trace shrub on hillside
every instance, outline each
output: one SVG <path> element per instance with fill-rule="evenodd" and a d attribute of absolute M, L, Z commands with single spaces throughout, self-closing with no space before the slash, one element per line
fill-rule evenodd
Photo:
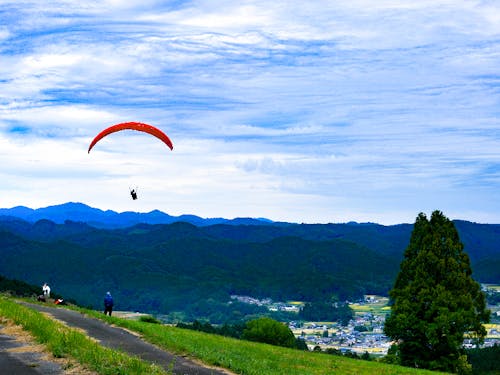
<path fill-rule="evenodd" d="M 296 339 L 289 327 L 282 323 L 266 317 L 264 317 L 246 322 L 246 327 L 243 332 L 242 338 L 246 340 L 260 342 L 280 346 L 294 348 L 296 347 Z"/>

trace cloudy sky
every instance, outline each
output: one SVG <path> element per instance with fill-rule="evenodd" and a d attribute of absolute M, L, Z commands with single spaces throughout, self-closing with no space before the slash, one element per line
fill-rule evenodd
<path fill-rule="evenodd" d="M 311 223 L 344 222 L 412 223 L 420 211 L 429 214 L 437 208 L 450 218 L 500 224 L 500 3 L 496 1 L 421 0 L 255 1 L 156 1 L 152 0 L 62 1 L 0 1 L 0 207 L 7 208 L 20 205 L 36 208 L 72 201 L 103 209 L 146 212 L 156 208 L 172 215 L 193 214 L 205 217 L 264 217 L 274 220 Z M 126 131 L 108 136 L 87 153 L 90 140 L 103 128 L 124 121 L 141 121 L 160 127 L 174 142 L 173 152 L 157 139 L 140 132 Z M 139 200 L 131 201 L 128 188 L 138 186 Z"/>

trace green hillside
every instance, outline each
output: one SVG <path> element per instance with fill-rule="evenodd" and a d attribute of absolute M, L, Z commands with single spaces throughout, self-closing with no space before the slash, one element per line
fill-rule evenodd
<path fill-rule="evenodd" d="M 196 358 L 207 364 L 226 368 L 235 373 L 247 375 L 324 375 L 333 373 L 358 375 L 369 374 L 404 375 L 439 374 L 435 372 L 407 368 L 370 361 L 357 360 L 326 354 L 302 351 L 224 337 L 167 326 L 104 316 L 88 310 L 82 310 L 83 312 L 139 333 L 147 340 L 167 350 Z M 7 298 L 0 296 L 0 316 L 11 319 L 33 332 L 39 341 L 46 344 L 58 357 L 71 356 L 101 374 L 115 374 L 119 365 L 121 374 L 144 374 L 146 364 L 138 363 L 137 359 L 126 359 L 122 352 L 116 354 L 84 339 L 79 332 L 52 321 L 43 315 L 18 304 Z"/>
<path fill-rule="evenodd" d="M 120 309 L 163 313 L 182 310 L 194 315 L 208 299 L 216 303 L 228 303 L 231 293 L 272 298 L 276 300 L 304 300 L 329 299 L 333 294 L 343 298 L 354 298 L 365 293 L 383 293 L 389 289 L 397 269 L 398 261 L 378 254 L 355 243 L 339 239 L 323 241 L 314 241 L 293 237 L 283 237 L 264 242 L 247 242 L 213 238 L 197 231 L 196 227 L 185 224 L 174 224 L 169 226 L 135 227 L 125 231 L 94 230 L 61 239 L 31 239 L 6 231 L 0 234 L 0 242 L 3 260 L 0 264 L 0 274 L 37 284 L 46 281 L 60 294 L 73 296 L 84 305 L 100 308 L 102 296 L 107 290 L 112 290 Z"/>
<path fill-rule="evenodd" d="M 73 297 L 84 305 L 100 308 L 102 297 L 107 290 L 112 291 L 120 309 L 160 313 L 182 312 L 187 319 L 206 318 L 215 323 L 236 319 L 259 312 L 259 308 L 229 303 L 231 294 L 248 295 L 259 298 L 271 298 L 278 301 L 293 300 L 309 301 L 330 299 L 333 295 L 343 299 L 356 299 L 365 294 L 387 294 L 398 271 L 403 252 L 408 243 L 412 225 L 383 226 L 374 224 L 324 224 L 234 225 L 220 224 L 201 227 L 181 222 L 157 225 L 139 224 L 131 227 L 111 230 L 94 228 L 88 224 L 68 221 L 61 225 L 47 220 L 30 223 L 17 218 L 0 218 L 0 274 L 39 285 L 46 281 L 60 294 Z M 474 276 L 479 282 L 500 283 L 498 242 L 500 226 L 478 224 L 460 221 L 456 223 L 467 252 L 472 260 Z"/>

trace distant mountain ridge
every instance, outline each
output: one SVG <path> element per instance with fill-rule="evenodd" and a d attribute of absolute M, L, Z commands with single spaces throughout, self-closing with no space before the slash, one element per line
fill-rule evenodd
<path fill-rule="evenodd" d="M 172 216 L 157 209 L 147 213 L 143 213 L 128 211 L 119 213 L 112 210 L 108 210 L 104 211 L 100 209 L 91 207 L 85 204 L 76 202 L 69 202 L 63 204 L 50 206 L 37 209 L 33 209 L 23 206 L 18 206 L 11 208 L 0 208 L 0 216 L 7 216 L 16 217 L 29 222 L 34 222 L 44 219 L 52 221 L 57 224 L 61 224 L 68 220 L 78 222 L 83 222 L 98 228 L 122 228 L 131 226 L 142 223 L 147 224 L 171 224 L 177 222 L 186 222 L 198 226 L 205 226 L 217 224 L 244 225 L 263 225 L 272 223 L 277 224 L 270 220 L 261 218 L 237 218 L 233 219 L 215 218 L 204 218 L 194 215 L 190 215 Z"/>

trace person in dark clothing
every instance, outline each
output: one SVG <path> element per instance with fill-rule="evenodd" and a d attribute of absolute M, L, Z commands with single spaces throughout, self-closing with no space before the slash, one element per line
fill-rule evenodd
<path fill-rule="evenodd" d="M 105 297 L 104 300 L 104 313 L 105 315 L 109 313 L 109 316 L 111 316 L 114 303 L 111 295 L 110 292 L 107 292 Z"/>
<path fill-rule="evenodd" d="M 131 195 L 133 200 L 136 200 L 137 198 L 137 190 L 135 189 L 131 189 L 130 192 Z"/>

